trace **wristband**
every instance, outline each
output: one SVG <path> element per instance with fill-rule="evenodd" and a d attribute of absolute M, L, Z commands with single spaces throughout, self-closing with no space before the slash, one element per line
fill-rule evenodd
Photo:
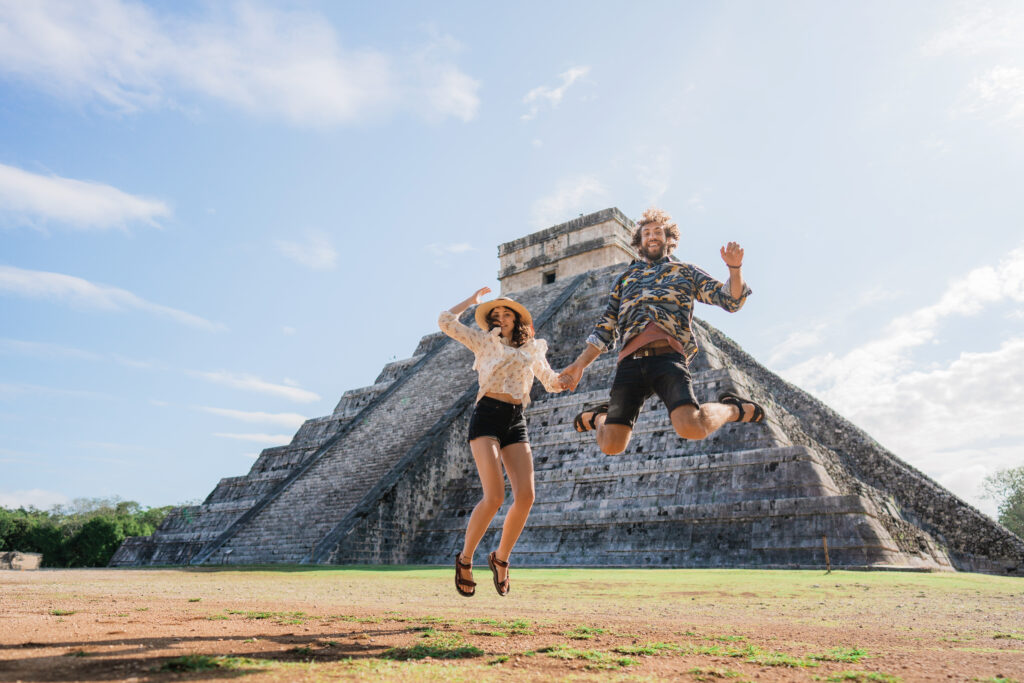
<path fill-rule="evenodd" d="M 729 269 L 738 269 L 742 267 L 742 264 L 738 265 L 740 266 L 728 266 Z"/>

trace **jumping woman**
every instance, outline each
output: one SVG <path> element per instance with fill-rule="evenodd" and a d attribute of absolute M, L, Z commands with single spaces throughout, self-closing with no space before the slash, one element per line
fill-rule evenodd
<path fill-rule="evenodd" d="M 479 373 L 479 391 L 469 427 L 468 439 L 482 485 L 483 495 L 470 516 L 462 551 L 455 556 L 455 585 L 459 594 L 468 597 L 475 595 L 472 566 L 475 550 L 504 500 L 505 488 L 502 464 L 511 484 L 513 502 L 506 515 L 498 548 L 489 554 L 488 560 L 497 592 L 504 597 L 509 591 L 509 556 L 526 523 L 535 496 L 533 462 L 523 410 L 528 401 L 535 376 L 549 392 L 561 392 L 565 388 L 546 360 L 547 342 L 535 338 L 531 315 L 524 306 L 504 296 L 481 304 L 481 298 L 492 290 L 485 287 L 439 316 L 439 327 L 446 334 L 469 348 L 475 355 L 474 369 Z M 476 305 L 475 318 L 480 330 L 458 322 L 459 315 L 472 305 Z"/>

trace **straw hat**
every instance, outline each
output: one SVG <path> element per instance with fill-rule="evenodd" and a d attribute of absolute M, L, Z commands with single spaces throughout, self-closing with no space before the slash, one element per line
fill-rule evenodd
<path fill-rule="evenodd" d="M 479 327 L 485 331 L 489 330 L 489 325 L 487 317 L 492 310 L 497 307 L 506 307 L 517 312 L 526 324 L 532 326 L 533 322 L 532 317 L 528 310 L 521 304 L 508 297 L 499 297 L 493 300 L 479 304 L 475 312 L 475 319 Z"/>

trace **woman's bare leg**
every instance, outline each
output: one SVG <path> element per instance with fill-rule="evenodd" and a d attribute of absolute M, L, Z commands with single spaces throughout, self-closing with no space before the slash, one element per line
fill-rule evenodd
<path fill-rule="evenodd" d="M 483 491 L 483 496 L 474 509 L 469 518 L 462 554 L 462 562 L 467 563 L 472 562 L 473 555 L 479 543 L 504 500 L 505 494 L 504 478 L 501 466 L 501 454 L 498 441 L 490 437 L 479 437 L 469 443 L 477 468 Z"/>
<path fill-rule="evenodd" d="M 514 500 L 506 515 L 501 538 L 496 554 L 497 559 L 507 562 L 509 556 L 525 525 L 535 498 L 534 472 L 531 448 L 528 443 L 516 443 L 501 449 L 501 458 L 510 481 Z M 503 581 L 507 574 L 507 568 L 498 567 L 499 582 Z"/>

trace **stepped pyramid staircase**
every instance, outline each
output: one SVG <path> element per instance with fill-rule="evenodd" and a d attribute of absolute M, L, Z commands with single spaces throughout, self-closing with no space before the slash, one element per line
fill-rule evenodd
<path fill-rule="evenodd" d="M 583 406 L 606 399 L 615 366 L 613 354 L 605 354 L 589 368 L 575 393 L 547 395 L 537 383 L 527 414 L 536 469 L 536 503 L 514 553 L 517 566 L 825 567 L 824 537 L 832 566 L 849 568 L 954 569 L 1010 574 L 1024 572 L 1024 542 L 879 446 L 870 437 L 812 397 L 767 371 L 716 329 L 696 321 L 694 327 L 701 350 L 691 365 L 697 399 L 710 400 L 726 389 L 750 396 L 767 408 L 766 423 L 758 425 L 729 424 L 704 441 L 685 441 L 676 436 L 657 397 L 646 404 L 627 452 L 616 457 L 600 454 L 590 434 L 576 434 L 571 419 Z M 460 547 L 466 522 L 480 489 L 465 436 L 477 388 L 471 352 L 437 332 L 423 338 L 412 358 L 387 365 L 373 386 L 346 392 L 332 415 L 307 421 L 288 446 L 264 450 L 247 476 L 223 479 L 202 505 L 175 510 L 151 537 L 128 539 L 115 555 L 111 565 L 303 563 L 401 563 L 446 564 Z M 608 290 L 624 264 L 613 263 L 514 293 L 535 315 L 538 335 L 549 341 L 549 360 L 556 369 L 571 362 L 604 307 Z M 496 548 L 503 509 L 480 546 Z M 525 266 L 549 269 L 552 259 L 534 256 Z M 607 218 L 607 211 L 578 219 L 582 225 Z"/>

